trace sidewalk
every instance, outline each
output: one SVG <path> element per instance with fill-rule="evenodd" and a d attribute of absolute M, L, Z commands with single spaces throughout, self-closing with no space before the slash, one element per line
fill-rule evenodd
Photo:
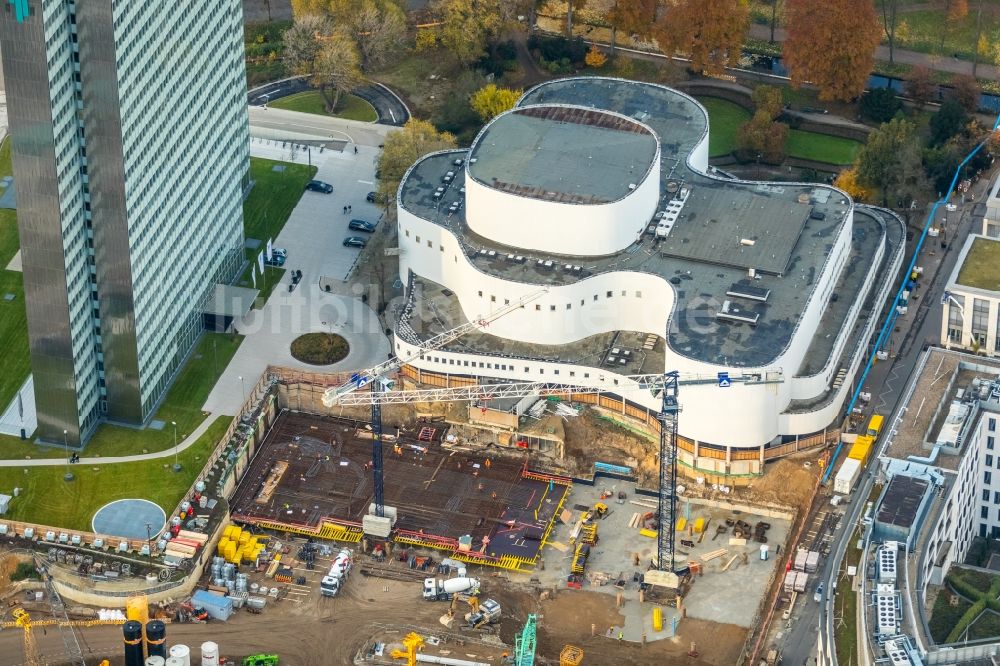
<path fill-rule="evenodd" d="M 893 53 L 895 63 L 915 66 L 922 65 L 930 69 L 960 74 L 972 74 L 973 62 L 955 58 L 900 49 L 896 48 Z M 977 78 L 1000 80 L 1000 68 L 994 65 L 986 63 L 980 63 L 977 70 Z M 770 41 L 770 26 L 761 24 L 751 24 L 749 36 L 759 40 Z M 889 62 L 889 50 L 887 46 L 879 46 L 876 50 L 876 60 Z M 784 42 L 787 38 L 787 31 L 783 28 L 775 28 L 775 42 Z"/>
<path fill-rule="evenodd" d="M 175 454 L 175 448 L 171 447 L 165 450 L 151 453 L 126 456 L 92 457 L 83 457 L 75 464 L 90 465 L 96 465 L 134 462 L 164 458 L 172 458 Z M 63 458 L 48 458 L 44 459 L 18 459 L 0 460 L 0 467 L 35 467 L 64 465 L 67 461 Z M 183 451 L 193 445 L 216 419 L 219 414 L 209 414 L 203 422 L 186 438 L 175 447 L 177 452 Z"/>

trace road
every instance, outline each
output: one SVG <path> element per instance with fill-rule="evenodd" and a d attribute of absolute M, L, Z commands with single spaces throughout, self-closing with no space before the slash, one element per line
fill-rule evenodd
<path fill-rule="evenodd" d="M 272 139 L 288 139 L 326 141 L 346 141 L 350 144 L 375 148 L 379 147 L 390 132 L 395 131 L 395 127 L 373 123 L 367 123 L 337 118 L 306 114 L 278 109 L 250 106 L 249 111 L 250 129 L 253 136 Z"/>
<path fill-rule="evenodd" d="M 936 344 L 940 337 L 941 311 L 940 301 L 944 287 L 954 267 L 965 239 L 972 229 L 974 219 L 972 213 L 976 202 L 984 201 L 991 177 L 986 175 L 970 189 L 976 200 L 960 204 L 958 211 L 947 213 L 942 205 L 938 211 L 938 224 L 948 215 L 948 248 L 943 250 L 939 238 L 928 237 L 916 264 L 924 267 L 925 273 L 911 301 L 911 311 L 896 320 L 895 328 L 901 329 L 890 337 L 887 347 L 893 355 L 890 363 L 876 364 L 865 381 L 865 390 L 873 394 L 872 406 L 875 411 L 887 415 L 893 413 L 919 356 L 926 344 Z M 833 646 L 833 619 L 829 614 L 832 607 L 828 593 L 822 603 L 813 602 L 811 587 L 807 598 L 800 602 L 782 639 L 782 651 L 786 665 L 815 664 L 819 630 L 826 636 L 824 644 Z M 876 464 L 872 462 L 859 487 L 851 496 L 849 503 L 842 505 L 843 516 L 831 544 L 830 555 L 825 558 L 816 581 L 823 581 L 825 591 L 831 590 L 841 563 L 874 482 L 873 470 Z M 819 501 L 828 501 L 829 494 L 821 494 Z M 840 458 L 846 457 L 846 450 L 841 450 Z"/>

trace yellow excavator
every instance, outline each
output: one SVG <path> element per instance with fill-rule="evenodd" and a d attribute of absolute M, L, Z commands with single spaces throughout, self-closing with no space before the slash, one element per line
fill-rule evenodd
<path fill-rule="evenodd" d="M 448 611 L 439 618 L 440 623 L 449 628 L 453 626 L 455 617 L 459 603 L 464 602 L 469 606 L 470 612 L 466 614 L 464 618 L 469 628 L 477 629 L 486 624 L 492 624 L 500 619 L 501 611 L 500 604 L 492 599 L 485 599 L 481 604 L 477 596 L 459 593 L 455 593 Z"/>

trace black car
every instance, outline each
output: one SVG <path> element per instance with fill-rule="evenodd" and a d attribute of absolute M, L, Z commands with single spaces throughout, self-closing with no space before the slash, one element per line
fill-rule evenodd
<path fill-rule="evenodd" d="M 367 242 L 364 238 L 358 237 L 349 237 L 344 239 L 343 244 L 346 247 L 364 248 Z"/>
<path fill-rule="evenodd" d="M 312 180 L 306 185 L 305 189 L 309 191 L 318 192 L 328 194 L 333 193 L 333 187 L 328 183 L 318 180 Z"/>
<path fill-rule="evenodd" d="M 273 254 L 270 259 L 265 259 L 265 264 L 271 266 L 278 267 L 282 267 L 286 261 L 286 256 L 278 254 Z"/>
<path fill-rule="evenodd" d="M 348 226 L 350 230 L 360 231 L 370 233 L 374 232 L 375 228 L 375 225 L 366 221 L 358 219 L 352 219 Z"/>
<path fill-rule="evenodd" d="M 366 199 L 369 203 L 378 204 L 384 203 L 385 201 L 384 197 L 377 192 L 371 191 L 366 195 Z"/>

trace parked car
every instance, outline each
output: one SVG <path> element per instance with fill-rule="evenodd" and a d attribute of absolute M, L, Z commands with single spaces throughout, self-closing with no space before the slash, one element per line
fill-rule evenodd
<path fill-rule="evenodd" d="M 367 192 L 366 199 L 369 203 L 380 204 L 385 203 L 385 198 L 375 191 Z"/>
<path fill-rule="evenodd" d="M 823 582 L 820 582 L 817 587 L 814 594 L 814 601 L 818 603 L 823 600 L 823 592 L 824 586 Z"/>
<path fill-rule="evenodd" d="M 286 263 L 286 258 L 284 255 L 272 254 L 272 256 L 269 260 L 265 258 L 265 264 L 271 266 L 277 267 L 281 267 Z"/>
<path fill-rule="evenodd" d="M 287 258 L 287 250 L 284 248 L 276 247 L 272 247 L 272 256 L 281 256 Z"/>
<path fill-rule="evenodd" d="M 363 231 L 363 232 L 372 233 L 375 229 L 375 225 L 366 221 L 358 219 L 352 219 L 348 226 L 350 230 Z"/>
<path fill-rule="evenodd" d="M 946 206 L 946 210 L 950 212 L 954 212 L 957 211 L 957 205 L 953 203 L 948 203 Z"/>
<path fill-rule="evenodd" d="M 306 185 L 305 189 L 309 191 L 318 192 L 326 194 L 329 194 L 333 192 L 333 188 L 331 184 L 318 180 L 312 180 Z"/>
<path fill-rule="evenodd" d="M 368 242 L 364 238 L 358 237 L 349 237 L 344 239 L 343 244 L 346 247 L 364 248 Z"/>

